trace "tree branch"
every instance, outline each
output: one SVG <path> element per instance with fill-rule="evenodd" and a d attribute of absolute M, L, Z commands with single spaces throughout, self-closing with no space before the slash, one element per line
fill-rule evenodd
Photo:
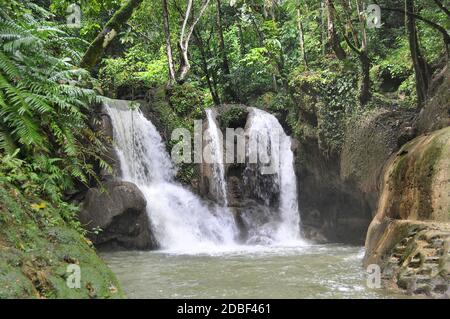
<path fill-rule="evenodd" d="M 186 39 L 186 48 L 188 45 L 189 41 L 191 37 L 195 27 L 203 15 L 208 5 L 210 0 L 205 0 L 202 6 L 198 16 L 196 19 L 192 24 L 189 31 L 188 35 Z"/>
<path fill-rule="evenodd" d="M 446 13 L 447 16 L 450 17 L 450 12 L 444 5 L 440 0 L 434 0 L 434 1 L 439 8 Z"/>
<path fill-rule="evenodd" d="M 443 36 L 446 45 L 447 47 L 450 42 L 450 35 L 448 34 L 446 29 L 439 25 L 421 16 L 411 12 L 403 10 L 403 9 L 390 8 L 386 8 L 382 7 L 381 10 L 396 12 L 404 14 L 408 14 L 407 15 L 423 22 L 427 24 L 434 29 L 440 32 Z"/>
<path fill-rule="evenodd" d="M 186 10 L 186 14 L 185 14 L 183 23 L 180 36 L 180 43 L 182 48 L 184 48 L 184 42 L 185 44 L 184 37 L 185 31 L 190 14 L 191 13 L 193 0 L 188 0 L 188 5 Z"/>
<path fill-rule="evenodd" d="M 143 0 L 129 0 L 117 11 L 107 23 L 103 29 L 91 44 L 85 53 L 80 64 L 84 68 L 88 69 L 88 70 L 93 68 L 104 53 L 106 49 L 117 35 L 120 30 L 127 22 L 131 17 L 135 9 L 141 4 Z"/>

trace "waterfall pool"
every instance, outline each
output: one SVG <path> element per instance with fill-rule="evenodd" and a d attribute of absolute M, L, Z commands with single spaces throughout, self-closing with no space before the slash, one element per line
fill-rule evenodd
<path fill-rule="evenodd" d="M 102 256 L 116 274 L 128 298 L 243 298 L 323 298 L 406 298 L 407 296 L 394 294 L 382 289 L 372 289 L 367 287 L 365 272 L 361 265 L 364 251 L 361 247 L 334 245 L 306 245 L 302 247 L 237 247 L 225 248 L 207 253 L 185 254 L 170 251 L 102 253 Z"/>
<path fill-rule="evenodd" d="M 253 178 L 253 185 L 242 185 L 252 190 L 252 198 L 265 200 L 278 192 L 279 209 L 268 214 L 263 222 L 251 215 L 244 218 L 249 232 L 248 244 L 269 244 L 273 246 L 241 246 L 234 243 L 239 234 L 233 214 L 227 206 L 225 169 L 221 161 L 223 154 L 220 149 L 219 132 L 212 111 L 207 111 L 210 133 L 211 155 L 214 160 L 212 184 L 218 203 L 213 207 L 207 205 L 195 194 L 175 181 L 173 164 L 157 129 L 140 111 L 131 110 L 127 101 L 111 100 L 106 109 L 113 123 L 115 148 L 120 161 L 122 179 L 134 183 L 139 187 L 147 201 L 147 211 L 156 238 L 161 247 L 170 249 L 150 252 L 126 252 L 104 253 L 103 256 L 117 276 L 129 298 L 379 298 L 402 297 L 390 294 L 383 290 L 368 288 L 362 264 L 363 248 L 334 245 L 311 245 L 300 239 L 300 227 L 294 159 L 290 138 L 286 135 L 277 119 L 270 114 L 252 107 L 246 128 L 250 140 L 261 141 L 257 149 L 249 146 L 248 155 L 252 158 L 260 147 L 273 158 L 270 166 L 274 171 L 263 176 L 261 170 L 266 167 L 260 162 L 246 166 L 245 176 Z"/>

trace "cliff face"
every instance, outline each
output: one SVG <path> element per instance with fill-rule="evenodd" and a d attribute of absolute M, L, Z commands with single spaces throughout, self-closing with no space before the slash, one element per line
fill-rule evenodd
<path fill-rule="evenodd" d="M 422 294 L 433 297 L 449 296 L 449 282 L 450 212 L 450 92 L 450 71 L 446 68 L 435 75 L 430 92 L 431 98 L 417 116 L 414 125 L 418 137 L 405 145 L 387 161 L 380 183 L 382 192 L 379 201 L 376 215 L 369 228 L 366 240 L 366 254 L 364 260 L 365 265 L 376 264 L 381 267 L 384 281 L 387 286 L 402 289 L 412 294 Z"/>
<path fill-rule="evenodd" d="M 369 229 L 366 241 L 366 253 L 364 261 L 365 265 L 378 264 L 383 272 L 383 277 L 387 283 L 405 290 L 411 293 L 424 294 L 432 296 L 448 294 L 449 285 L 450 259 L 449 251 L 450 235 L 450 127 L 419 137 L 404 146 L 389 162 L 384 175 L 383 190 L 379 203 L 378 212 Z"/>
<path fill-rule="evenodd" d="M 383 176 L 386 165 L 401 147 L 418 136 L 450 126 L 450 107 L 449 98 L 450 72 L 446 67 L 434 76 L 430 92 L 431 99 L 421 111 L 402 109 L 392 101 L 385 105 L 382 99 L 373 101 L 372 110 L 364 110 L 352 114 L 345 109 L 337 109 L 336 121 L 323 118 L 330 106 L 324 107 L 321 96 L 311 89 L 311 84 L 300 83 L 295 89 L 296 104 L 295 115 L 291 114 L 290 123 L 285 123 L 292 127 L 298 140 L 296 151 L 296 160 L 299 189 L 299 196 L 304 232 L 308 238 L 321 242 L 340 242 L 358 244 L 364 243 L 368 226 L 377 213 L 380 195 L 383 190 Z M 330 136 L 326 131 L 328 126 L 335 127 L 339 128 L 335 136 Z"/>
<path fill-rule="evenodd" d="M 385 163 L 400 146 L 413 137 L 414 131 L 411 126 L 414 118 L 414 113 L 384 109 L 377 109 L 354 118 L 346 130 L 340 151 L 328 154 L 321 150 L 319 138 L 313 137 L 306 139 L 300 137 L 296 153 L 297 174 L 299 187 L 299 198 L 305 235 L 311 239 L 323 242 L 339 242 L 355 244 L 363 244 L 367 229 L 376 211 L 380 191 L 378 182 Z"/>

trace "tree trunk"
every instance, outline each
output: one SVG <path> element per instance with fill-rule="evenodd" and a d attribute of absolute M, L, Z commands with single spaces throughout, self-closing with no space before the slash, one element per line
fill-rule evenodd
<path fill-rule="evenodd" d="M 177 82 L 181 84 L 182 83 L 183 83 L 191 67 L 189 60 L 188 53 L 188 49 L 187 47 L 183 47 L 181 43 L 178 44 L 179 55 L 179 59 L 180 63 L 179 64 L 179 68 L 177 74 Z"/>
<path fill-rule="evenodd" d="M 297 8 L 297 20 L 299 35 L 299 42 L 301 54 L 305 67 L 308 68 L 308 64 L 305 47 L 304 38 L 303 26 L 301 16 L 301 12 L 300 8 Z"/>
<path fill-rule="evenodd" d="M 371 63 L 368 54 L 367 34 L 366 29 L 366 17 L 363 11 L 363 5 L 362 0 L 357 0 L 357 10 L 359 18 L 360 25 L 361 31 L 361 52 L 359 56 L 361 62 L 362 74 L 361 78 L 360 99 L 361 105 L 366 105 L 371 98 L 371 88 L 370 69 Z"/>
<path fill-rule="evenodd" d="M 230 100 L 235 101 L 236 97 L 233 89 L 233 85 L 231 82 L 231 72 L 230 72 L 228 56 L 226 50 L 223 32 L 223 27 L 222 16 L 223 14 L 221 8 L 221 0 L 217 0 L 217 22 L 219 41 L 219 48 L 221 53 L 222 63 L 222 69 L 225 79 L 225 85 L 224 90 L 225 100 L 229 102 Z"/>
<path fill-rule="evenodd" d="M 340 43 L 339 37 L 338 37 L 334 23 L 335 23 L 335 17 L 336 13 L 332 0 L 326 0 L 326 6 L 328 14 L 328 37 L 329 43 L 331 47 L 335 53 L 337 58 L 340 60 L 345 60 L 346 58 L 346 53 L 341 46 Z"/>
<path fill-rule="evenodd" d="M 219 105 L 220 103 L 220 99 L 218 95 L 213 82 L 215 82 L 210 79 L 212 78 L 210 73 L 208 69 L 207 55 L 205 50 L 203 41 L 200 34 L 197 33 L 199 32 L 194 31 L 194 39 L 196 42 L 200 52 L 201 58 L 201 66 L 206 78 L 208 87 L 212 97 L 215 105 Z"/>
<path fill-rule="evenodd" d="M 447 59 L 450 55 L 450 51 L 449 49 L 450 41 L 450 36 L 446 29 L 440 25 L 413 12 L 409 11 L 407 10 L 409 9 L 402 10 L 404 9 L 389 8 L 383 7 L 380 9 L 387 11 L 397 12 L 406 15 L 406 18 L 413 18 L 421 21 L 442 34 L 445 47 L 447 55 Z M 415 7 L 413 6 L 411 9 Z"/>
<path fill-rule="evenodd" d="M 416 21 L 415 17 L 407 14 L 407 26 L 410 49 L 414 68 L 415 72 L 417 94 L 419 107 L 423 106 L 427 98 L 430 80 L 431 80 L 431 75 L 429 66 L 427 62 L 421 53 L 418 38 L 416 25 Z M 405 4 L 407 12 L 415 13 L 414 0 L 406 0 Z"/>
<path fill-rule="evenodd" d="M 341 4 L 344 10 L 344 13 L 346 17 L 346 22 L 349 29 L 352 35 L 352 37 L 355 47 L 360 47 L 359 38 L 358 32 L 354 26 L 352 19 L 352 12 L 350 7 L 349 0 L 340 0 Z"/>
<path fill-rule="evenodd" d="M 441 0 L 434 0 L 434 1 L 439 8 L 450 18 L 450 12 L 442 2 Z"/>
<path fill-rule="evenodd" d="M 190 18 L 193 7 L 193 0 L 188 0 L 188 4 L 185 15 L 181 31 L 180 38 L 178 45 L 180 61 L 179 69 L 177 73 L 177 83 L 183 83 L 191 67 L 189 60 L 188 53 L 189 43 L 195 27 L 204 13 L 207 7 L 210 0 L 204 0 L 201 8 L 197 17 L 196 18 L 192 17 L 193 21 L 188 30 L 186 30 L 189 18 Z"/>
<path fill-rule="evenodd" d="M 171 36 L 169 18 L 169 13 L 168 9 L 167 0 L 162 0 L 163 8 L 163 18 L 164 30 L 166 45 L 166 52 L 168 60 L 169 78 L 169 85 L 173 85 L 175 83 L 176 79 L 175 69 L 174 64 L 173 53 L 171 43 Z"/>
<path fill-rule="evenodd" d="M 325 55 L 326 53 L 327 32 L 327 30 L 325 20 L 325 9 L 326 11 L 325 4 L 324 0 L 322 0 L 321 3 L 321 11 L 320 9 L 321 15 L 321 22 L 320 26 L 321 34 L 321 43 L 322 55 Z"/>
<path fill-rule="evenodd" d="M 240 56 L 242 57 L 246 54 L 244 38 L 243 33 L 242 26 L 239 15 L 237 18 L 236 24 L 238 29 L 238 33 L 240 49 Z"/>
<path fill-rule="evenodd" d="M 103 56 L 104 52 L 114 39 L 117 35 L 121 29 L 127 22 L 131 17 L 135 9 L 141 4 L 143 0 L 128 0 L 111 18 L 107 23 L 103 29 L 91 44 L 85 53 L 80 64 L 84 68 L 90 70 L 98 63 L 99 59 Z"/>
<path fill-rule="evenodd" d="M 371 98 L 371 89 L 370 68 L 370 60 L 366 52 L 364 50 L 359 56 L 360 61 L 362 70 L 361 69 L 362 74 L 361 78 L 360 97 L 359 96 L 361 105 L 366 105 L 369 101 Z"/>

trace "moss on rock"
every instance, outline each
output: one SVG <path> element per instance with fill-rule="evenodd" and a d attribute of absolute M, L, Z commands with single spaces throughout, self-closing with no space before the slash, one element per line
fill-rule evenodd
<path fill-rule="evenodd" d="M 7 184 L 0 186 L 0 299 L 7 298 L 123 298 L 124 295 L 115 276 L 95 252 L 90 243 L 76 230 L 66 224 L 60 216 L 57 208 L 47 204 L 36 204 L 41 202 L 39 198 L 26 198 L 13 186 Z M 71 273 L 67 267 L 72 264 L 80 266 L 81 276 L 81 288 L 69 288 L 66 282 Z"/>
<path fill-rule="evenodd" d="M 450 127 L 417 138 L 405 145 L 388 163 L 385 170 L 383 190 L 379 203 L 378 212 L 369 229 L 366 241 L 366 255 L 364 259 L 365 265 L 379 264 L 383 271 L 383 277 L 388 281 L 412 294 L 423 294 L 433 297 L 447 295 L 449 286 L 448 271 L 450 260 L 449 250 L 450 238 Z"/>

